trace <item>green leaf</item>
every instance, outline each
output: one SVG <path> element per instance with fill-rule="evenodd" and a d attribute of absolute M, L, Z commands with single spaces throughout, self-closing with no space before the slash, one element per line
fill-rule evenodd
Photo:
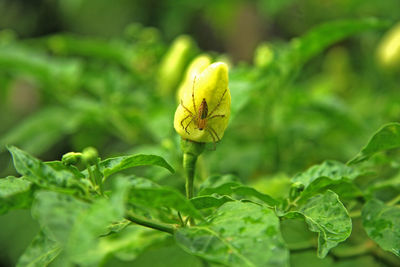
<path fill-rule="evenodd" d="M 364 18 L 360 19 L 346 19 L 335 21 L 331 21 L 320 25 L 314 28 L 304 35 L 302 37 L 294 39 L 291 44 L 291 56 L 294 61 L 292 64 L 303 64 L 314 56 L 318 54 L 331 45 L 339 41 L 358 33 L 368 30 L 386 28 L 390 26 L 390 23 L 372 18 Z"/>
<path fill-rule="evenodd" d="M 146 228 L 138 225 L 131 224 L 123 230 L 115 234 L 107 236 L 101 239 L 98 248 L 100 253 L 104 255 L 108 255 L 112 254 L 116 257 L 124 261 L 131 261 L 138 257 L 143 251 L 153 244 L 157 244 L 169 237 L 169 234 L 151 229 Z"/>
<path fill-rule="evenodd" d="M 45 186 L 54 185 L 60 187 L 68 187 L 68 180 L 74 180 L 74 176 L 71 172 L 64 170 L 60 171 L 56 171 L 51 167 L 45 164 L 41 161 L 35 158 L 29 154 L 11 145 L 8 149 L 12 155 L 15 167 L 18 173 L 24 176 L 31 181 L 41 186 Z"/>
<path fill-rule="evenodd" d="M 364 31 L 378 29 L 383 29 L 389 27 L 390 23 L 372 18 L 364 18 L 360 19 L 346 19 L 328 22 L 315 27 L 301 37 L 293 39 L 289 46 L 277 51 L 273 64 L 264 70 L 260 70 L 258 75 L 254 75 L 249 69 L 241 68 L 236 68 L 230 76 L 231 89 L 232 95 L 232 118 L 239 114 L 241 109 L 249 102 L 254 91 L 263 89 L 267 86 L 276 90 L 280 88 L 288 81 L 292 80 L 305 64 L 312 58 L 321 53 L 330 46 L 351 36 Z"/>
<path fill-rule="evenodd" d="M 178 229 L 175 235 L 176 242 L 187 252 L 210 261 L 230 266 L 288 266 L 289 254 L 280 233 L 279 220 L 276 216 L 273 211 L 262 206 L 252 203 L 244 203 L 236 201 L 234 202 L 228 202 L 223 205 L 211 216 L 207 222 L 194 227 Z"/>
<path fill-rule="evenodd" d="M 204 194 L 208 194 L 205 190 L 219 187 L 225 184 L 232 183 L 236 184 L 240 184 L 240 181 L 236 176 L 232 175 L 215 175 L 206 179 L 200 186 L 199 191 L 202 192 L 203 190 Z"/>
<path fill-rule="evenodd" d="M 202 209 L 218 207 L 229 201 L 233 201 L 235 200 L 225 195 L 221 196 L 212 196 L 207 195 L 203 196 L 200 196 L 190 199 L 190 202 L 194 205 L 196 209 Z"/>
<path fill-rule="evenodd" d="M 65 254 L 69 261 L 82 266 L 96 266 L 109 254 L 115 251 L 105 240 L 100 238 L 101 235 L 107 232 L 109 225 L 117 221 L 121 221 L 123 217 L 125 200 L 129 186 L 125 180 L 118 180 L 115 188 L 109 199 L 98 199 L 91 204 L 78 199 L 70 195 L 53 192 L 47 192 L 43 191 L 36 194 L 36 200 L 32 209 L 32 214 L 38 221 L 46 235 L 60 243 L 64 250 Z M 130 244 L 125 242 L 126 247 Z M 123 249 L 120 245 L 118 248 Z"/>
<path fill-rule="evenodd" d="M 239 186 L 237 187 L 232 187 L 232 192 L 238 195 L 248 197 L 253 197 L 272 207 L 276 206 L 280 204 L 281 203 L 270 196 L 266 194 L 264 194 L 258 191 L 251 187 L 245 186 Z"/>
<path fill-rule="evenodd" d="M 371 138 L 368 142 L 366 146 L 362 149 L 356 157 L 350 160 L 348 164 L 353 164 L 361 162 L 367 159 L 376 153 L 392 149 L 399 148 L 400 146 L 400 123 L 390 123 L 381 127 Z"/>
<path fill-rule="evenodd" d="M 311 231 L 318 233 L 318 255 L 320 258 L 324 258 L 331 248 L 335 247 L 339 243 L 344 241 L 350 236 L 352 228 L 352 223 L 347 211 L 339 199 L 336 193 L 328 190 L 323 194 L 317 195 L 311 198 L 303 205 L 299 207 L 299 210 L 290 212 L 283 216 L 290 218 L 296 218 L 303 217 L 307 223 Z"/>
<path fill-rule="evenodd" d="M 199 196 L 216 194 L 221 195 L 228 195 L 232 194 L 232 188 L 235 187 L 241 186 L 241 184 L 236 182 L 228 182 L 226 183 L 211 187 L 203 187 L 198 193 Z"/>
<path fill-rule="evenodd" d="M 17 267 L 40 267 L 49 265 L 58 255 L 61 251 L 61 246 L 56 242 L 48 238 L 43 232 L 39 232 L 39 234 L 34 238 L 32 242 L 29 246 L 24 252 L 19 259 L 17 263 Z"/>
<path fill-rule="evenodd" d="M 101 235 L 102 237 L 114 234 L 119 232 L 123 230 L 132 223 L 132 222 L 126 219 L 123 219 L 123 220 L 116 222 L 111 223 L 107 228 L 107 229 L 106 233 Z"/>
<path fill-rule="evenodd" d="M 109 176 L 117 172 L 130 168 L 138 166 L 153 165 L 159 166 L 168 169 L 173 174 L 174 170 L 162 157 L 154 155 L 147 155 L 137 154 L 139 155 L 123 156 L 114 158 L 110 158 L 100 162 L 100 168 L 103 173 L 105 177 Z"/>
<path fill-rule="evenodd" d="M 142 178 L 134 177 L 131 181 L 131 190 L 129 196 L 129 201 L 134 204 L 141 205 L 146 208 L 146 207 L 150 207 L 158 209 L 165 208 L 171 208 L 181 212 L 194 218 L 202 219 L 202 215 L 200 213 L 193 205 L 188 199 L 179 192 L 172 188 L 162 187 L 154 183 L 149 180 Z"/>
<path fill-rule="evenodd" d="M 331 160 L 327 160 L 320 164 L 314 166 L 310 168 L 304 172 L 298 174 L 291 180 L 295 183 L 297 182 L 303 184 L 306 189 L 314 180 L 315 180 L 321 177 L 325 177 L 329 178 L 333 181 L 341 180 L 341 179 L 345 178 L 349 180 L 353 180 L 358 177 L 365 174 L 356 168 L 350 167 L 340 162 Z"/>
<path fill-rule="evenodd" d="M 353 199 L 358 197 L 363 196 L 363 192 L 349 179 L 345 178 L 339 179 L 337 180 L 326 177 L 319 177 L 309 184 L 307 188 L 300 194 L 300 199 L 296 202 L 301 203 L 310 197 L 316 194 L 325 192 L 328 188 L 337 194 L 343 199 Z"/>
<path fill-rule="evenodd" d="M 77 199 L 70 195 L 55 192 L 45 191 L 40 191 L 36 193 L 35 200 L 32 207 L 32 214 L 34 218 L 38 220 L 40 225 L 43 229 L 44 233 L 50 238 L 62 244 L 66 244 L 70 233 L 75 224 L 78 224 L 79 215 L 90 208 L 90 204 Z"/>
<path fill-rule="evenodd" d="M 370 238 L 374 240 L 383 249 L 391 252 L 400 257 L 400 207 L 396 206 L 387 206 L 382 202 L 376 199 L 372 199 L 366 203 L 362 210 L 362 215 L 363 225 L 365 230 Z"/>
<path fill-rule="evenodd" d="M 201 187 L 200 193 L 199 191 L 198 196 L 205 196 L 214 194 L 223 195 L 231 195 L 236 194 L 239 199 L 254 198 L 261 201 L 266 204 L 272 207 L 278 205 L 279 201 L 276 200 L 270 196 L 262 193 L 251 187 L 246 186 L 242 185 L 238 182 L 231 176 L 214 176 L 205 181 L 205 182 Z"/>
<path fill-rule="evenodd" d="M 85 178 L 85 176 L 74 166 L 73 165 L 67 166 L 60 161 L 47 161 L 49 162 L 44 162 L 45 165 L 49 166 L 56 171 L 67 171 L 73 173 L 73 174 L 77 179 L 81 178 Z"/>
<path fill-rule="evenodd" d="M 0 215 L 6 213 L 10 210 L 15 209 L 21 209 L 30 207 L 33 198 L 33 194 L 31 190 L 32 184 L 23 177 L 18 178 L 10 176 L 0 180 Z"/>

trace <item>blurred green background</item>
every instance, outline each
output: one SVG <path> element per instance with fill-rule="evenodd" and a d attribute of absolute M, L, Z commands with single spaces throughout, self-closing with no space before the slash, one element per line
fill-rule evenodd
<path fill-rule="evenodd" d="M 176 91 L 190 61 L 202 53 L 207 53 L 215 60 L 229 62 L 232 97 L 232 118 L 224 138 L 215 151 L 208 151 L 199 161 L 199 181 L 213 174 L 234 174 L 244 182 L 276 197 L 282 197 L 288 189 L 289 179 L 294 174 L 326 159 L 333 159 L 345 162 L 357 153 L 373 132 L 384 123 L 400 119 L 400 53 L 385 61 L 380 54 L 385 34 L 400 20 L 400 0 L 348 0 L 319 1 L 315 0 L 243 0 L 197 1 L 191 0 L 139 1 L 117 0 L 113 1 L 63 0 L 0 0 L 0 178 L 15 174 L 5 144 L 13 144 L 44 160 L 59 160 L 63 154 L 90 146 L 97 147 L 102 158 L 133 153 L 153 153 L 164 157 L 178 170 L 174 177 L 156 169 L 140 169 L 139 174 L 145 173 L 157 182 L 183 189 L 184 180 L 181 174 L 179 139 L 173 128 L 173 117 L 176 107 Z M 384 21 L 385 25 L 362 31 L 317 53 L 318 47 L 303 47 L 299 54 L 313 54 L 301 63 L 287 54 L 296 44 L 296 39 L 320 24 L 341 19 L 367 19 Z M 12 266 L 39 228 L 27 211 L 15 211 L 0 217 L 0 266 Z M 179 264 L 201 266 L 201 262 L 174 246 L 167 245 L 151 249 L 128 266 L 163 266 L 177 266 L 176 257 L 183 257 Z M 308 252 L 295 254 L 292 258 L 293 266 L 302 266 L 300 262 L 316 261 L 315 266 L 334 265 L 334 259 L 319 260 Z M 363 258 L 356 262 L 341 261 L 342 266 L 381 266 L 374 259 Z M 315 44 L 330 36 L 322 36 L 313 39 Z M 111 266 L 125 265 L 112 259 Z M 154 254 L 160 255 L 160 262 L 154 262 Z"/>

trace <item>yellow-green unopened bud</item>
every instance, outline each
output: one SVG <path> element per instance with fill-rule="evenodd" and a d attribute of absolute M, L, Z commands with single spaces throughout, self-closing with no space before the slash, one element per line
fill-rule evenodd
<path fill-rule="evenodd" d="M 400 66 L 400 23 L 397 23 L 383 38 L 378 48 L 378 58 L 382 66 L 389 69 L 396 68 Z"/>
<path fill-rule="evenodd" d="M 253 58 L 254 64 L 258 67 L 265 67 L 269 65 L 273 60 L 274 55 L 273 51 L 269 45 L 265 43 L 263 43 L 257 47 L 254 56 L 254 60 Z"/>
<path fill-rule="evenodd" d="M 204 54 L 197 57 L 192 61 L 187 69 L 186 74 L 180 85 L 178 90 L 177 93 L 178 103 L 182 97 L 184 90 L 192 85 L 193 83 L 194 78 L 210 65 L 212 61 L 210 57 L 208 55 Z"/>
<path fill-rule="evenodd" d="M 194 49 L 194 43 L 189 36 L 179 36 L 173 43 L 168 51 L 163 58 L 160 66 L 158 78 L 158 84 L 159 90 L 161 94 L 166 95 L 170 94 L 172 90 L 176 88 L 186 65 L 190 59 L 190 57 Z"/>
<path fill-rule="evenodd" d="M 180 134 L 182 138 L 198 142 L 217 142 L 222 138 L 229 121 L 231 97 L 228 85 L 228 66 L 224 63 L 218 62 L 210 65 L 195 77 L 192 82 L 184 87 L 180 102 L 175 114 L 174 123 L 175 130 Z"/>
<path fill-rule="evenodd" d="M 82 152 L 82 157 L 85 162 L 89 164 L 95 164 L 98 157 L 98 153 L 96 149 L 92 147 L 86 147 Z"/>
<path fill-rule="evenodd" d="M 82 157 L 82 153 L 76 152 L 71 152 L 64 154 L 62 157 L 62 163 L 65 165 L 75 165 L 79 163 L 81 161 Z"/>

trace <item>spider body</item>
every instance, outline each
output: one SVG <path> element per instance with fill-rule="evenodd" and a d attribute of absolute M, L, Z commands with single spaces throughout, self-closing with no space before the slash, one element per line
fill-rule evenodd
<path fill-rule="evenodd" d="M 208 110 L 208 106 L 207 102 L 205 98 L 203 98 L 201 103 L 198 109 L 196 107 L 194 92 L 194 89 L 196 78 L 195 76 L 192 89 L 192 102 L 194 111 L 193 112 L 183 104 L 183 102 L 181 99 L 181 105 L 184 109 L 189 114 L 181 120 L 180 124 L 187 134 L 190 134 L 188 130 L 189 125 L 193 122 L 195 125 L 195 129 L 202 131 L 204 130 L 209 133 L 213 140 L 215 149 L 215 143 L 221 140 L 217 133 L 208 123 L 212 119 L 225 117 L 225 115 L 213 115 L 214 113 L 220 105 L 227 91 L 227 88 L 224 92 L 214 108 L 213 108 L 209 114 Z M 184 127 L 184 121 L 190 118 L 190 121 Z"/>
<path fill-rule="evenodd" d="M 201 115 L 197 118 L 197 126 L 199 130 L 202 130 L 206 128 L 207 124 L 208 106 L 206 101 L 204 97 L 198 111 L 199 112 L 197 113 Z"/>

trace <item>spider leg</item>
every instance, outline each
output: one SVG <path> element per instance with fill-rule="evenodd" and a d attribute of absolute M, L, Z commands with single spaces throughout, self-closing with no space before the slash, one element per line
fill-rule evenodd
<path fill-rule="evenodd" d="M 183 119 L 181 121 L 181 125 L 184 130 L 183 122 L 192 115 L 190 114 L 188 115 Z"/>
<path fill-rule="evenodd" d="M 208 121 L 214 118 L 221 117 L 222 118 L 226 116 L 224 115 L 216 115 L 212 116 L 206 119 L 208 120 Z"/>
<path fill-rule="evenodd" d="M 220 141 L 221 140 L 215 130 L 210 126 L 207 127 L 213 132 L 214 135 L 215 133 L 215 137 L 216 136 L 218 141 Z"/>
<path fill-rule="evenodd" d="M 186 133 L 190 134 L 187 130 L 188 127 L 194 119 L 194 117 L 191 118 L 191 119 L 184 129 Z"/>
<path fill-rule="evenodd" d="M 227 90 L 226 88 L 222 95 L 217 104 L 211 112 L 210 114 L 209 112 L 209 116 L 211 116 L 220 105 L 222 101 L 222 100 L 224 97 L 227 91 Z"/>
<path fill-rule="evenodd" d="M 197 110 L 195 102 L 194 93 L 194 88 L 197 76 L 195 75 L 194 77 L 192 89 L 192 98 L 193 106 L 195 113 L 196 114 L 197 114 Z"/>
<path fill-rule="evenodd" d="M 181 100 L 181 106 L 188 112 L 192 115 L 194 114 L 183 104 L 182 98 Z"/>
<path fill-rule="evenodd" d="M 211 129 L 206 128 L 205 130 L 209 133 L 213 140 L 213 150 L 216 150 L 216 140 L 213 134 L 210 130 Z"/>

